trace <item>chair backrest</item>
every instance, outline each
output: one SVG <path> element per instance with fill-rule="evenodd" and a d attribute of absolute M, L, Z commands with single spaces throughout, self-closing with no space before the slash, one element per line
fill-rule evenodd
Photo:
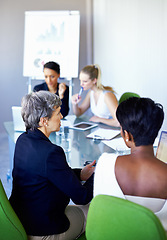
<path fill-rule="evenodd" d="M 0 239 L 3 240 L 27 240 L 27 236 L 25 231 L 20 221 L 14 211 L 7 197 L 1 181 L 0 179 Z"/>
<path fill-rule="evenodd" d="M 164 229 L 160 221 L 152 211 L 140 205 L 134 203 L 127 200 L 111 196 L 103 195 L 97 195 L 92 201 L 89 208 L 86 227 L 86 239 L 89 240 L 135 240 L 162 240 L 166 239 L 166 234 Z"/>
<path fill-rule="evenodd" d="M 140 97 L 137 93 L 129 92 L 124 92 L 126 93 L 122 94 L 119 100 L 119 104 L 127 99 L 131 97 Z"/>

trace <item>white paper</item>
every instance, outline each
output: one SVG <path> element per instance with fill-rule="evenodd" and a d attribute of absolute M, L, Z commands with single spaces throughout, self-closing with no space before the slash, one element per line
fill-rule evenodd
<path fill-rule="evenodd" d="M 109 141 L 102 141 L 102 142 L 111 148 L 115 150 L 117 150 L 118 147 L 123 149 L 128 150 L 129 149 L 126 145 L 122 137 L 118 137 L 120 138 L 116 138 Z"/>
<path fill-rule="evenodd" d="M 103 140 L 105 141 L 101 141 L 108 146 L 115 150 L 117 150 L 117 148 L 122 148 L 126 150 L 130 149 L 126 146 L 126 145 L 122 137 L 118 137 L 120 138 L 116 138 L 109 141 L 107 141 Z M 152 146 L 157 147 L 158 145 L 159 139 L 158 136 L 155 140 L 154 145 Z"/>
<path fill-rule="evenodd" d="M 92 138 L 103 139 L 107 139 L 105 140 L 111 139 L 118 135 L 119 133 L 120 135 L 120 130 L 117 130 L 107 129 L 100 128 L 90 134 L 86 136 L 88 137 L 86 138 Z"/>

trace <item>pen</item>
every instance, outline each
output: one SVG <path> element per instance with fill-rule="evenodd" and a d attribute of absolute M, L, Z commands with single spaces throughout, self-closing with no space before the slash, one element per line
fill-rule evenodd
<path fill-rule="evenodd" d="M 83 87 L 82 86 L 78 94 L 78 100 L 81 95 L 83 91 Z"/>

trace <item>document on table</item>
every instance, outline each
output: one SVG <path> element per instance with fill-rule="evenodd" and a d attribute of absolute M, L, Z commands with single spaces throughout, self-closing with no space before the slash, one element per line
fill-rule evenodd
<path fill-rule="evenodd" d="M 125 150 L 125 151 L 129 149 L 126 145 L 122 137 L 118 137 L 120 138 L 116 138 L 109 141 L 107 141 L 103 140 L 105 141 L 101 141 L 109 147 L 115 150 L 115 151 L 119 148 L 121 148 Z"/>
<path fill-rule="evenodd" d="M 102 140 L 110 140 L 117 136 L 119 133 L 120 135 L 120 130 L 117 130 L 107 129 L 100 128 L 96 130 L 95 131 L 88 135 L 87 134 L 87 138 L 97 139 Z"/>
<path fill-rule="evenodd" d="M 102 141 L 102 142 L 113 149 L 116 150 L 119 148 L 121 148 L 125 150 L 125 151 L 129 149 L 126 145 L 122 137 L 118 138 L 116 138 L 109 141 L 104 141 L 106 140 Z M 158 145 L 159 140 L 158 136 L 155 140 L 154 144 L 152 145 L 155 147 L 159 146 Z"/>

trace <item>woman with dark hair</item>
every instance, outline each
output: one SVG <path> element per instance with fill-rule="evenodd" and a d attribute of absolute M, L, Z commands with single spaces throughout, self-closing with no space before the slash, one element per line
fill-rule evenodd
<path fill-rule="evenodd" d="M 116 113 L 117 118 L 121 126 L 121 134 L 125 144 L 131 149 L 131 154 L 119 156 L 116 154 L 110 154 L 104 153 L 99 159 L 96 167 L 94 183 L 94 195 L 103 194 L 111 195 L 129 200 L 145 206 L 151 209 L 160 219 L 166 230 L 167 230 L 167 165 L 155 157 L 154 153 L 153 144 L 162 125 L 164 117 L 164 114 L 162 105 L 155 102 L 148 98 L 138 98 L 134 97 L 122 102 L 118 107 Z"/>
<path fill-rule="evenodd" d="M 82 169 L 71 169 L 66 160 L 65 154 L 62 148 L 52 143 L 49 139 L 49 135 L 53 132 L 60 130 L 62 115 L 60 111 L 61 100 L 58 96 L 48 91 L 41 91 L 37 92 L 33 92 L 22 98 L 22 115 L 27 131 L 20 135 L 16 143 L 14 158 L 13 179 L 13 184 L 12 193 L 10 199 L 11 204 L 22 223 L 26 231 L 29 240 L 40 240 L 44 239 L 53 240 L 70 240 L 74 239 L 83 231 L 86 220 L 85 216 L 88 209 L 88 204 L 91 200 L 93 196 L 93 175 L 95 161 L 88 165 Z M 87 205 L 83 206 L 69 205 L 70 197 L 75 204 Z M 81 181 L 85 181 L 84 185 Z"/>
<path fill-rule="evenodd" d="M 60 67 L 58 63 L 52 61 L 44 64 L 43 70 L 45 78 L 45 83 L 40 84 L 35 86 L 33 90 L 34 91 L 38 91 L 42 90 L 49 91 L 58 95 L 62 101 L 61 112 L 63 116 L 63 118 L 68 115 L 69 109 L 69 87 L 64 83 L 58 83 L 58 79 L 60 76 Z"/>

